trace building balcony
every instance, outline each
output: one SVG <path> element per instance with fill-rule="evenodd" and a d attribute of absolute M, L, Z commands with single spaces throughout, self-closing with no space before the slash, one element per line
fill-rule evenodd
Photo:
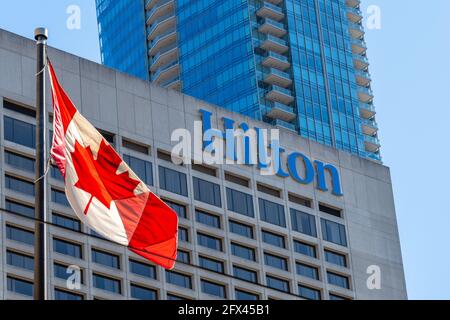
<path fill-rule="evenodd" d="M 148 40 L 152 40 L 156 38 L 157 36 L 162 34 L 175 27 L 176 23 L 176 17 L 172 14 L 168 14 L 168 15 L 160 17 L 153 22 L 153 24 L 147 26 L 147 38 Z"/>
<path fill-rule="evenodd" d="M 174 61 L 161 67 L 155 71 L 152 75 L 152 81 L 158 84 L 163 83 L 178 76 L 179 76 L 179 64 L 177 60 Z"/>
<path fill-rule="evenodd" d="M 179 51 L 176 43 L 173 43 L 166 47 L 164 47 L 154 56 L 150 59 L 150 71 L 154 72 L 155 71 L 163 65 L 165 65 L 171 62 L 171 61 L 178 60 L 178 53 Z"/>
<path fill-rule="evenodd" d="M 347 7 L 347 15 L 349 20 L 354 23 L 359 23 L 362 19 L 362 13 L 360 9 L 359 8 L 351 7 Z"/>
<path fill-rule="evenodd" d="M 361 39 L 364 35 L 365 34 L 363 26 L 359 23 L 355 23 L 351 22 L 349 24 L 349 29 L 351 37 L 357 39 Z"/>
<path fill-rule="evenodd" d="M 150 56 L 155 55 L 164 47 L 176 42 L 177 38 L 176 28 L 174 27 L 169 29 L 165 32 L 155 37 L 153 40 L 149 41 L 149 52 L 148 52 Z"/>
<path fill-rule="evenodd" d="M 266 110 L 265 116 L 266 116 L 271 119 L 277 119 L 289 122 L 295 119 L 296 119 L 297 116 L 294 111 L 293 107 L 285 105 L 281 103 L 275 102 L 273 102 L 270 107 L 267 107 Z"/>
<path fill-rule="evenodd" d="M 364 135 L 364 139 L 366 151 L 373 152 L 377 152 L 380 148 L 380 143 L 379 139 L 375 136 Z"/>
<path fill-rule="evenodd" d="M 269 100 L 274 102 L 278 102 L 287 105 L 293 102 L 294 98 L 291 90 L 287 89 L 274 85 L 270 85 L 265 97 Z"/>
<path fill-rule="evenodd" d="M 360 70 L 355 70 L 356 81 L 358 85 L 365 87 L 366 87 L 370 84 L 371 80 L 371 79 L 370 75 L 368 71 Z"/>
<path fill-rule="evenodd" d="M 367 50 L 367 46 L 364 40 L 360 39 L 351 39 L 351 43 L 352 51 L 354 54 L 365 54 Z"/>
<path fill-rule="evenodd" d="M 275 52 L 279 54 L 283 54 L 289 50 L 289 48 L 286 41 L 280 38 L 274 36 L 270 34 L 267 34 L 264 40 L 261 41 L 260 46 L 262 49 Z"/>
<path fill-rule="evenodd" d="M 368 103 L 373 101 L 374 96 L 372 91 L 371 88 L 358 86 L 357 93 L 358 91 L 358 97 L 361 103 Z"/>
<path fill-rule="evenodd" d="M 371 119 L 362 119 L 362 127 L 363 133 L 367 135 L 372 136 L 376 134 L 378 130 L 378 126 L 375 120 L 373 118 Z"/>
<path fill-rule="evenodd" d="M 284 24 L 268 18 L 264 18 L 262 22 L 258 29 L 261 33 L 270 34 L 277 37 L 281 37 L 287 34 L 286 28 L 285 28 Z"/>
<path fill-rule="evenodd" d="M 353 55 L 353 60 L 355 68 L 359 70 L 366 70 L 369 66 L 369 61 L 367 57 L 362 55 L 356 54 Z"/>
<path fill-rule="evenodd" d="M 282 8 L 269 2 L 265 1 L 264 1 L 261 7 L 256 12 L 258 16 L 265 18 L 269 18 L 277 21 L 282 20 L 285 16 L 285 15 Z"/>
<path fill-rule="evenodd" d="M 175 76 L 174 78 L 171 78 L 163 82 L 159 82 L 160 86 L 168 88 L 174 90 L 180 91 L 181 89 L 181 81 L 179 76 Z"/>
<path fill-rule="evenodd" d="M 363 119 L 369 119 L 373 117 L 376 113 L 376 111 L 374 105 L 370 103 L 360 103 L 359 106 L 360 114 Z"/>
<path fill-rule="evenodd" d="M 146 14 L 146 23 L 147 25 L 151 25 L 155 20 L 161 17 L 165 16 L 169 14 L 174 14 L 174 5 L 175 1 L 173 0 L 160 0 L 157 4 L 150 9 Z"/>
<path fill-rule="evenodd" d="M 278 119 L 274 119 L 268 123 L 272 124 L 271 125 L 282 128 L 287 129 L 294 132 L 297 132 L 295 124 L 291 123 Z"/>
<path fill-rule="evenodd" d="M 271 52 L 269 51 L 262 61 L 262 65 L 263 65 L 270 68 L 276 68 L 284 71 L 290 67 L 290 63 L 287 57 L 284 56 L 276 53 L 275 52 Z"/>
<path fill-rule="evenodd" d="M 269 84 L 273 84 L 284 88 L 289 86 L 292 84 L 292 80 L 290 74 L 287 73 L 274 68 L 270 68 L 265 72 L 263 81 Z"/>
<path fill-rule="evenodd" d="M 359 7 L 361 3 L 360 0 L 346 0 L 346 5 L 349 7 L 355 8 Z"/>

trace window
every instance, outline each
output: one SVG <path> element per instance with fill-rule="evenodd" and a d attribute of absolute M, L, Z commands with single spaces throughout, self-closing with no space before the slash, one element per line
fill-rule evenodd
<path fill-rule="evenodd" d="M 231 220 L 229 222 L 230 232 L 236 234 L 252 239 L 254 238 L 253 233 L 253 229 L 251 226 L 241 223 Z"/>
<path fill-rule="evenodd" d="M 187 300 L 186 298 L 182 297 L 172 294 L 169 294 L 168 292 L 167 296 L 167 300 L 172 301 Z"/>
<path fill-rule="evenodd" d="M 313 237 L 317 237 L 317 233 L 316 229 L 315 218 L 314 216 L 303 212 L 292 209 L 291 210 L 291 220 L 292 228 L 293 230 Z"/>
<path fill-rule="evenodd" d="M 289 201 L 293 203 L 299 204 L 299 205 L 311 208 L 312 206 L 312 201 L 309 199 L 305 198 L 301 196 L 296 195 L 289 193 L 288 196 Z"/>
<path fill-rule="evenodd" d="M 299 295 L 303 298 L 311 300 L 320 300 L 321 298 L 321 293 L 319 290 L 311 288 L 306 286 L 300 285 L 298 285 Z"/>
<path fill-rule="evenodd" d="M 30 245 L 34 245 L 34 232 L 26 230 L 20 228 L 7 225 L 6 228 L 6 233 L 7 239 L 19 242 Z"/>
<path fill-rule="evenodd" d="M 271 267 L 272 267 L 287 271 L 288 269 L 287 263 L 287 259 L 270 254 L 266 253 L 264 255 L 265 260 L 265 264 Z"/>
<path fill-rule="evenodd" d="M 325 250 L 325 258 L 327 262 L 340 266 L 345 267 L 347 267 L 347 263 L 346 256 L 342 254 L 340 254 L 327 250 Z"/>
<path fill-rule="evenodd" d="M 329 293 L 331 294 L 329 294 L 329 299 L 333 301 L 333 300 L 336 301 L 351 300 L 351 299 L 344 297 L 334 294 Z"/>
<path fill-rule="evenodd" d="M 187 214 L 186 207 L 183 205 L 178 204 L 167 200 L 164 200 L 165 203 L 174 210 L 179 218 L 188 219 Z"/>
<path fill-rule="evenodd" d="M 178 230 L 178 240 L 181 241 L 185 242 L 189 242 L 189 238 L 188 231 L 187 229 L 183 227 L 179 227 Z"/>
<path fill-rule="evenodd" d="M 26 195 L 35 197 L 35 191 L 34 184 L 31 182 L 26 181 L 18 178 L 7 175 L 5 175 L 5 186 L 6 188 Z"/>
<path fill-rule="evenodd" d="M 70 205 L 64 192 L 52 188 L 51 191 L 51 198 L 52 202 L 65 206 L 70 206 Z"/>
<path fill-rule="evenodd" d="M 113 145 L 114 145 L 115 142 L 114 141 L 115 136 L 114 134 L 98 128 L 97 129 L 99 132 L 107 142 Z"/>
<path fill-rule="evenodd" d="M 77 258 L 82 259 L 82 249 L 81 245 L 58 239 L 54 238 L 56 239 L 53 239 L 53 248 L 55 252 L 65 255 L 71 256 Z"/>
<path fill-rule="evenodd" d="M 211 214 L 198 210 L 196 210 L 196 221 L 200 223 L 211 227 L 220 229 L 220 219 L 218 216 Z"/>
<path fill-rule="evenodd" d="M 34 269 L 34 257 L 19 253 L 8 250 L 7 251 L 7 264 L 13 266 L 23 269 L 31 271 L 35 270 Z"/>
<path fill-rule="evenodd" d="M 199 256 L 199 261 L 200 267 L 217 272 L 222 273 L 224 273 L 224 263 L 213 259 L 201 256 Z"/>
<path fill-rule="evenodd" d="M 350 287 L 349 281 L 348 277 L 344 276 L 331 272 L 327 272 L 327 275 L 328 283 L 333 285 L 337 286 L 347 289 L 351 288 Z"/>
<path fill-rule="evenodd" d="M 187 196 L 187 182 L 185 174 L 165 167 L 159 166 L 159 170 L 160 188 L 167 191 L 185 196 Z"/>
<path fill-rule="evenodd" d="M 229 188 L 226 188 L 227 198 L 227 209 L 234 212 L 250 217 L 254 217 L 253 199 L 251 195 Z"/>
<path fill-rule="evenodd" d="M 289 282 L 285 280 L 280 279 L 272 276 L 267 275 L 266 278 L 267 282 L 267 286 L 273 289 L 285 292 L 289 292 L 290 288 L 289 287 Z"/>
<path fill-rule="evenodd" d="M 257 283 L 257 274 L 255 271 L 249 270 L 248 269 L 236 266 L 233 266 L 233 273 L 235 277 L 248 282 Z"/>
<path fill-rule="evenodd" d="M 316 250 L 315 246 L 302 242 L 295 240 L 294 241 L 294 251 L 303 255 L 315 258 L 317 257 Z"/>
<path fill-rule="evenodd" d="M 18 169 L 29 172 L 34 173 L 35 171 L 35 160 L 31 158 L 8 151 L 5 151 L 5 162 L 9 165 Z"/>
<path fill-rule="evenodd" d="M 263 242 L 264 242 L 268 244 L 282 248 L 285 248 L 285 239 L 283 236 L 279 235 L 266 231 L 262 231 L 262 236 Z"/>
<path fill-rule="evenodd" d="M 131 292 L 131 297 L 135 299 L 146 300 L 156 300 L 157 298 L 157 291 L 153 289 L 151 289 L 141 286 L 135 284 L 131 284 L 130 286 Z"/>
<path fill-rule="evenodd" d="M 144 263 L 133 260 L 130 260 L 129 263 L 130 272 L 137 275 L 147 278 L 154 279 L 156 279 L 156 269 L 154 266 Z"/>
<path fill-rule="evenodd" d="M 100 264 L 104 266 L 113 268 L 120 269 L 120 263 L 119 256 L 102 251 L 96 249 L 92 249 L 92 261 L 95 263 Z"/>
<path fill-rule="evenodd" d="M 7 100 L 4 100 L 3 103 L 3 108 L 28 116 L 35 118 L 36 116 L 36 111 L 30 107 L 21 105 Z"/>
<path fill-rule="evenodd" d="M 256 261 L 255 252 L 255 250 L 244 246 L 233 243 L 231 243 L 231 248 L 232 254 L 238 257 L 249 260 L 254 261 Z"/>
<path fill-rule="evenodd" d="M 194 199 L 212 205 L 219 207 L 221 207 L 221 198 L 220 185 L 194 177 L 193 179 L 194 193 Z"/>
<path fill-rule="evenodd" d="M 96 288 L 114 293 L 119 294 L 121 294 L 121 284 L 120 280 L 115 279 L 97 274 L 93 273 L 93 286 Z"/>
<path fill-rule="evenodd" d="M 215 168 L 211 168 L 203 165 L 196 164 L 192 164 L 192 169 L 199 172 L 215 177 L 217 176 L 216 170 Z"/>
<path fill-rule="evenodd" d="M 198 233 L 197 236 L 197 240 L 199 245 L 202 246 L 215 250 L 222 251 L 222 240 L 215 237 L 200 233 Z"/>
<path fill-rule="evenodd" d="M 177 256 L 176 261 L 181 262 L 188 264 L 190 263 L 190 253 L 186 251 L 180 250 L 177 251 Z"/>
<path fill-rule="evenodd" d="M 329 206 L 323 204 L 319 204 L 319 209 L 320 211 L 336 217 L 341 217 L 341 210 L 333 208 Z"/>
<path fill-rule="evenodd" d="M 57 167 L 53 166 L 50 167 L 51 177 L 53 178 L 60 181 L 64 181 L 64 178 L 60 171 Z"/>
<path fill-rule="evenodd" d="M 259 300 L 259 295 L 247 292 L 242 290 L 236 289 L 235 290 L 235 299 L 238 300 Z"/>
<path fill-rule="evenodd" d="M 242 186 L 247 187 L 249 186 L 249 179 L 237 176 L 228 172 L 225 172 L 225 180 Z"/>
<path fill-rule="evenodd" d="M 7 289 L 8 291 L 23 295 L 29 296 L 33 296 L 33 283 L 30 281 L 23 280 L 8 276 L 7 279 Z"/>
<path fill-rule="evenodd" d="M 262 192 L 272 196 L 280 198 L 281 196 L 280 191 L 276 189 L 258 183 L 257 186 L 257 190 L 260 192 Z"/>
<path fill-rule="evenodd" d="M 76 270 L 68 267 L 69 266 L 57 263 L 54 263 L 53 268 L 55 277 L 61 279 L 66 280 L 75 273 Z M 80 278 L 82 284 L 83 282 L 83 270 L 79 270 L 80 272 Z"/>
<path fill-rule="evenodd" d="M 296 264 L 296 268 L 297 274 L 302 276 L 317 280 L 319 280 L 319 277 L 318 268 L 314 267 L 304 264 L 297 262 Z"/>
<path fill-rule="evenodd" d="M 190 276 L 173 271 L 166 271 L 166 279 L 167 283 L 186 288 L 192 289 L 192 283 L 191 276 Z"/>
<path fill-rule="evenodd" d="M 34 207 L 26 205 L 10 200 L 6 199 L 8 200 L 5 200 L 5 209 L 8 211 L 20 214 L 21 215 L 32 218 L 36 217 L 35 216 L 35 211 Z"/>
<path fill-rule="evenodd" d="M 321 218 L 322 230 L 322 235 L 324 240 L 327 241 L 340 245 L 345 246 L 347 246 L 347 242 L 346 238 L 345 229 L 344 225 Z"/>
<path fill-rule="evenodd" d="M 127 139 L 123 138 L 122 139 L 122 146 L 126 148 L 134 151 L 140 153 L 148 155 L 149 153 L 150 147 L 142 144 L 140 143 L 133 142 Z"/>
<path fill-rule="evenodd" d="M 284 206 L 275 203 L 261 198 L 259 200 L 259 207 L 261 220 L 273 224 L 283 227 L 286 227 L 285 215 L 284 210 Z"/>
<path fill-rule="evenodd" d="M 19 120 L 4 116 L 4 139 L 30 148 L 35 148 L 36 146 L 35 125 L 24 122 Z"/>
<path fill-rule="evenodd" d="M 152 165 L 150 162 L 146 161 L 124 154 L 123 159 L 142 181 L 146 184 L 152 186 L 153 184 L 153 176 Z"/>
<path fill-rule="evenodd" d="M 202 292 L 210 295 L 215 296 L 222 298 L 226 298 L 226 289 L 224 285 L 220 285 L 206 280 L 201 280 L 201 284 Z"/>
<path fill-rule="evenodd" d="M 54 292 L 55 296 L 55 300 L 83 300 L 83 296 L 78 294 L 73 293 L 63 290 L 57 289 L 56 288 Z"/>
<path fill-rule="evenodd" d="M 69 229 L 77 231 L 81 231 L 81 222 L 77 219 L 69 217 L 56 213 L 52 213 L 52 220 L 53 224 Z"/>

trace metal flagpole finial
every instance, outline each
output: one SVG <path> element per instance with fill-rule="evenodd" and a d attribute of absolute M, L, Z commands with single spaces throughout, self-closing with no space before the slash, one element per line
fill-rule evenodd
<path fill-rule="evenodd" d="M 35 40 L 38 41 L 46 41 L 48 38 L 48 29 L 43 27 L 37 27 L 34 32 Z"/>

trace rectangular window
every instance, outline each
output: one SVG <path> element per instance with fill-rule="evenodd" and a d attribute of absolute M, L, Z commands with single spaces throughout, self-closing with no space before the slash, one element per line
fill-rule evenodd
<path fill-rule="evenodd" d="M 252 239 L 254 238 L 253 233 L 253 229 L 251 226 L 241 223 L 231 220 L 230 219 L 229 224 L 230 232 L 236 234 Z"/>
<path fill-rule="evenodd" d="M 152 166 L 151 162 L 150 162 L 136 158 L 132 156 L 124 154 L 122 159 L 126 162 L 133 172 L 135 172 L 138 177 L 146 184 L 150 186 L 154 185 L 153 184 L 153 175 Z"/>
<path fill-rule="evenodd" d="M 19 253 L 8 250 L 7 251 L 7 264 L 19 268 L 31 271 L 35 270 L 34 269 L 34 257 Z"/>
<path fill-rule="evenodd" d="M 238 300 L 259 300 L 259 295 L 247 292 L 242 290 L 236 289 L 235 290 L 235 299 Z"/>
<path fill-rule="evenodd" d="M 169 294 L 167 294 L 167 299 L 168 301 L 172 301 L 187 300 L 186 298 L 176 295 L 167 293 Z"/>
<path fill-rule="evenodd" d="M 225 180 L 231 182 L 248 188 L 249 184 L 249 179 L 238 176 L 235 175 L 228 172 L 225 172 Z"/>
<path fill-rule="evenodd" d="M 61 181 L 64 181 L 64 177 L 62 175 L 60 171 L 57 167 L 53 166 L 50 167 L 51 176 L 53 179 Z"/>
<path fill-rule="evenodd" d="M 66 280 L 71 276 L 74 274 L 74 270 L 72 270 L 66 265 L 61 264 L 57 263 L 54 263 L 53 268 L 54 272 L 53 272 L 55 277 L 61 279 Z M 83 282 L 83 270 L 80 270 L 80 279 L 82 284 Z"/>
<path fill-rule="evenodd" d="M 319 209 L 320 211 L 336 217 L 342 217 L 341 214 L 341 210 L 333 208 L 329 206 L 323 204 L 319 204 Z"/>
<path fill-rule="evenodd" d="M 128 140 L 129 139 L 122 138 L 122 146 L 130 150 L 137 151 L 135 152 L 141 153 L 147 155 L 149 154 L 150 147 L 146 145 Z"/>
<path fill-rule="evenodd" d="M 65 255 L 71 256 L 80 259 L 82 259 L 82 249 L 81 245 L 58 239 L 54 238 L 56 239 L 53 239 L 53 248 L 55 252 Z"/>
<path fill-rule="evenodd" d="M 310 208 L 312 207 L 312 202 L 310 199 L 290 193 L 289 192 L 288 197 L 289 201 L 293 203 L 300 204 L 298 205 L 304 206 Z"/>
<path fill-rule="evenodd" d="M 209 281 L 203 280 L 201 280 L 201 284 L 202 292 L 210 295 L 215 296 L 222 298 L 226 298 L 226 288 L 224 285 L 220 285 Z"/>
<path fill-rule="evenodd" d="M 200 267 L 210 270 L 220 273 L 224 273 L 224 263 L 213 259 L 201 256 L 199 256 L 199 261 Z"/>
<path fill-rule="evenodd" d="M 302 298 L 310 300 L 320 300 L 321 298 L 321 293 L 319 290 L 311 288 L 306 286 L 300 285 L 298 285 L 299 294 Z"/>
<path fill-rule="evenodd" d="M 183 227 L 179 227 L 178 230 L 178 240 L 181 241 L 185 242 L 189 242 L 189 236 L 188 231 L 187 229 Z"/>
<path fill-rule="evenodd" d="M 270 254 L 266 253 L 264 255 L 265 260 L 265 264 L 271 267 L 272 267 L 287 271 L 288 269 L 287 263 L 287 259 Z"/>
<path fill-rule="evenodd" d="M 280 198 L 281 196 L 280 190 L 275 189 L 268 186 L 263 185 L 258 183 L 257 186 L 257 190 L 260 192 L 265 193 L 272 196 Z"/>
<path fill-rule="evenodd" d="M 255 250 L 251 248 L 240 245 L 233 243 L 231 243 L 231 248 L 232 254 L 238 257 L 249 260 L 253 261 L 257 261 L 256 260 Z"/>
<path fill-rule="evenodd" d="M 215 237 L 200 233 L 198 233 L 197 236 L 197 240 L 199 245 L 202 246 L 215 250 L 220 251 L 222 251 L 222 240 Z"/>
<path fill-rule="evenodd" d="M 294 251 L 303 255 L 315 258 L 317 257 L 316 250 L 315 246 L 302 242 L 295 240 L 294 241 Z"/>
<path fill-rule="evenodd" d="M 97 128 L 97 129 L 99 132 L 103 137 L 106 141 L 112 145 L 116 144 L 115 143 L 114 138 L 115 138 L 115 134 L 111 133 L 101 129 Z"/>
<path fill-rule="evenodd" d="M 193 179 L 194 193 L 194 199 L 212 205 L 219 207 L 221 207 L 221 198 L 220 185 L 194 177 Z"/>
<path fill-rule="evenodd" d="M 263 242 L 264 242 L 268 244 L 282 248 L 285 248 L 285 239 L 283 236 L 279 235 L 266 231 L 262 231 L 262 236 Z"/>
<path fill-rule="evenodd" d="M 188 219 L 187 213 L 186 206 L 172 202 L 167 200 L 163 200 L 166 204 L 174 210 L 179 218 Z"/>
<path fill-rule="evenodd" d="M 264 199 L 259 198 L 259 203 L 260 217 L 263 221 L 283 227 L 286 227 L 285 215 L 284 210 L 284 206 Z"/>
<path fill-rule="evenodd" d="M 344 297 L 334 294 L 329 293 L 331 294 L 329 294 L 329 299 L 332 301 L 338 301 L 351 300 L 351 299 Z"/>
<path fill-rule="evenodd" d="M 186 251 L 180 250 L 177 251 L 177 256 L 176 261 L 181 262 L 188 264 L 190 263 L 190 253 Z"/>
<path fill-rule="evenodd" d="M 5 209 L 8 211 L 16 213 L 27 217 L 34 218 L 35 216 L 35 208 L 31 206 L 26 205 L 10 200 L 6 199 L 5 202 Z"/>
<path fill-rule="evenodd" d="M 131 297 L 135 299 L 146 300 L 157 300 L 157 291 L 153 289 L 151 289 L 141 286 L 134 284 L 130 284 Z"/>
<path fill-rule="evenodd" d="M 6 188 L 26 195 L 34 197 L 35 195 L 35 191 L 34 184 L 31 182 L 14 177 L 7 175 L 5 175 L 5 186 Z"/>
<path fill-rule="evenodd" d="M 55 300 L 70 300 L 68 301 L 75 300 L 83 300 L 83 296 L 81 295 L 66 291 L 65 290 L 55 289 L 54 293 L 55 295 Z"/>
<path fill-rule="evenodd" d="M 107 291 L 118 294 L 121 294 L 121 281 L 119 280 L 104 276 L 97 274 L 93 273 L 93 285 L 95 288 Z"/>
<path fill-rule="evenodd" d="M 187 182 L 185 174 L 165 167 L 159 166 L 159 170 L 160 188 L 164 190 L 184 196 L 187 196 Z"/>
<path fill-rule="evenodd" d="M 327 241 L 340 245 L 345 246 L 347 246 L 347 243 L 345 230 L 345 226 L 341 224 L 327 220 L 322 218 L 321 220 L 322 230 L 322 235 L 324 240 Z"/>
<path fill-rule="evenodd" d="M 328 283 L 333 285 L 337 286 L 347 289 L 351 288 L 350 287 L 349 281 L 348 277 L 344 276 L 331 272 L 327 272 L 327 275 Z"/>
<path fill-rule="evenodd" d="M 92 261 L 95 263 L 100 264 L 107 267 L 118 269 L 120 269 L 120 260 L 119 256 L 102 251 L 96 249 L 92 249 Z"/>
<path fill-rule="evenodd" d="M 149 265 L 148 264 L 133 260 L 130 259 L 129 264 L 130 272 L 139 276 L 152 279 L 156 279 L 156 270 L 155 266 Z"/>
<path fill-rule="evenodd" d="M 291 213 L 291 220 L 292 228 L 293 230 L 313 237 L 317 237 L 316 225 L 314 216 L 303 212 L 292 209 L 290 209 Z"/>
<path fill-rule="evenodd" d="M 60 214 L 54 213 L 52 213 L 52 223 L 59 226 L 76 231 L 81 231 L 81 222 L 77 219 L 65 216 Z"/>
<path fill-rule="evenodd" d="M 233 266 L 233 274 L 235 277 L 248 282 L 257 283 L 257 272 L 240 267 L 237 266 Z"/>
<path fill-rule="evenodd" d="M 290 290 L 289 286 L 289 282 L 285 280 L 280 279 L 272 276 L 266 275 L 267 286 L 273 289 L 285 292 L 289 292 Z"/>
<path fill-rule="evenodd" d="M 32 158 L 14 153 L 9 151 L 5 151 L 5 162 L 9 165 L 20 170 L 33 173 L 35 172 L 35 160 Z"/>
<path fill-rule="evenodd" d="M 6 233 L 7 239 L 23 243 L 29 245 L 34 245 L 34 232 L 26 230 L 20 228 L 7 225 L 6 228 Z"/>
<path fill-rule="evenodd" d="M 174 285 L 186 288 L 192 289 L 192 283 L 191 276 L 190 276 L 173 271 L 166 271 L 166 282 Z"/>
<path fill-rule="evenodd" d="M 234 212 L 250 217 L 254 217 L 253 199 L 251 195 L 229 188 L 226 188 L 227 198 L 227 209 Z"/>
<path fill-rule="evenodd" d="M 319 275 L 318 268 L 314 267 L 304 264 L 297 262 L 296 264 L 296 268 L 297 274 L 302 276 L 317 280 L 319 280 Z"/>
<path fill-rule="evenodd" d="M 203 165 L 196 164 L 192 164 L 192 169 L 199 172 L 215 177 L 217 176 L 215 168 L 211 168 Z"/>
<path fill-rule="evenodd" d="M 196 210 L 196 221 L 200 223 L 211 227 L 220 229 L 221 227 L 220 221 L 220 217 L 219 217 L 215 215 L 198 210 Z"/>
<path fill-rule="evenodd" d="M 33 149 L 36 147 L 36 138 L 35 134 L 36 130 L 35 125 L 24 122 L 10 117 L 4 116 L 4 139 Z"/>
<path fill-rule="evenodd" d="M 327 262 L 340 266 L 345 267 L 347 267 L 347 260 L 345 255 L 334 252 L 327 250 L 325 250 L 325 258 Z"/>
<path fill-rule="evenodd" d="M 51 198 L 52 202 L 59 204 L 63 206 L 70 206 L 70 205 L 64 192 L 52 188 L 51 191 Z"/>
<path fill-rule="evenodd" d="M 7 100 L 3 100 L 3 108 L 9 110 L 31 117 L 36 118 L 36 111 L 30 107 L 26 106 L 16 103 Z"/>
<path fill-rule="evenodd" d="M 23 295 L 29 296 L 33 296 L 33 282 L 20 279 L 19 279 L 9 276 L 7 278 L 7 289 L 8 291 Z"/>

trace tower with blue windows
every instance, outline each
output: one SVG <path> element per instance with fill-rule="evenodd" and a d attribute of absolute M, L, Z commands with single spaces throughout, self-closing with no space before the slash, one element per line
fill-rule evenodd
<path fill-rule="evenodd" d="M 96 0 L 103 64 L 220 106 L 295 132 L 314 141 L 346 151 L 364 158 L 381 161 L 380 150 L 371 83 L 359 0 L 114 0 Z"/>

